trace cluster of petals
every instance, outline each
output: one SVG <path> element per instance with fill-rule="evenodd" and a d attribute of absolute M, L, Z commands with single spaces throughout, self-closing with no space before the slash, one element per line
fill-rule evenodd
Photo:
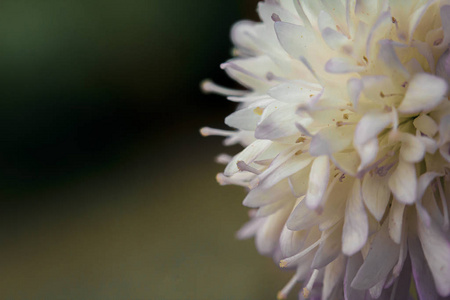
<path fill-rule="evenodd" d="M 217 160 L 228 165 L 217 177 L 218 183 L 244 186 L 249 191 L 242 204 L 251 208 L 250 220 L 238 233 L 239 238 L 255 237 L 257 250 L 263 255 L 271 256 L 281 267 L 293 269 L 293 277 L 277 295 L 282 300 L 298 282 L 301 288 L 299 299 L 409 299 L 412 281 L 420 299 L 442 299 L 450 295 L 450 233 L 449 229 L 450 179 L 450 102 L 448 96 L 450 80 L 450 0 L 268 0 L 259 3 L 257 8 L 261 22 L 243 21 L 236 23 L 231 32 L 235 57 L 220 66 L 246 90 L 223 88 L 209 81 L 203 83 L 203 90 L 225 95 L 238 104 L 238 109 L 224 120 L 232 130 L 202 128 L 202 134 L 224 136 L 226 145 L 241 144 L 245 148 L 235 156 L 220 155 Z"/>

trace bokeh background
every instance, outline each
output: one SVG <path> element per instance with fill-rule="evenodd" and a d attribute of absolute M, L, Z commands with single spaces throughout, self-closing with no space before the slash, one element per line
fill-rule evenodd
<path fill-rule="evenodd" d="M 197 131 L 202 125 L 223 128 L 223 118 L 235 108 L 222 97 L 202 94 L 199 89 L 199 82 L 206 77 L 227 86 L 235 85 L 218 67 L 230 57 L 229 28 L 238 19 L 256 19 L 256 0 L 208 0 L 186 1 L 144 0 L 1 0 L 0 5 L 0 299 L 272 299 L 291 275 L 278 269 L 270 259 L 258 256 L 252 241 L 237 241 L 233 234 L 247 219 L 247 211 L 241 204 L 245 191 L 236 187 L 219 187 L 214 177 L 223 167 L 214 163 L 214 156 L 221 152 L 235 153 L 239 148 L 223 149 L 220 138 L 202 138 Z"/>

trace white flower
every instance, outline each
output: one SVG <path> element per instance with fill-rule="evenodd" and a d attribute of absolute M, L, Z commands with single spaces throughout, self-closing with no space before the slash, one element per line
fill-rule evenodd
<path fill-rule="evenodd" d="M 203 90 L 227 95 L 229 100 L 239 103 L 238 110 L 225 119 L 225 123 L 237 131 L 225 131 L 203 127 L 202 135 L 226 135 L 226 144 L 241 143 L 246 149 L 233 157 L 223 155 L 217 160 L 228 163 L 223 174 L 218 175 L 219 183 L 242 185 L 250 190 L 243 204 L 255 209 L 251 219 L 237 234 L 241 239 L 255 236 L 258 252 L 280 261 L 280 266 L 294 269 L 295 275 L 278 296 L 283 299 L 298 281 L 304 286 L 299 298 L 330 299 L 408 299 L 412 275 L 420 299 L 436 299 L 450 295 L 450 233 L 449 229 L 450 169 L 450 105 L 448 94 L 450 75 L 450 0 L 266 0 L 257 6 L 262 22 L 241 21 L 234 26 L 231 33 L 236 56 L 221 66 L 227 73 L 248 90 L 230 90 L 206 81 Z"/>

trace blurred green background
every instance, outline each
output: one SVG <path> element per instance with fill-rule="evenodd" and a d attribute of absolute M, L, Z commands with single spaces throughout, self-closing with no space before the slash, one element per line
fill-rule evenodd
<path fill-rule="evenodd" d="M 0 2 L 0 299 L 272 299 L 291 275 L 277 269 L 271 259 L 258 256 L 252 241 L 237 241 L 233 234 L 247 219 L 247 211 L 241 204 L 245 191 L 236 187 L 219 187 L 214 176 L 224 167 L 214 164 L 214 156 L 221 152 L 235 153 L 239 148 L 224 149 L 219 138 L 201 138 L 197 131 L 202 126 L 221 127 L 225 116 L 233 111 L 233 105 L 220 96 L 200 94 L 199 82 L 206 77 L 228 86 L 234 85 L 219 68 L 219 64 L 230 57 L 229 29 L 234 22 L 243 18 L 255 19 L 256 1 L 236 0 L 192 1 L 134 0 L 71 0 L 5 0 Z"/>

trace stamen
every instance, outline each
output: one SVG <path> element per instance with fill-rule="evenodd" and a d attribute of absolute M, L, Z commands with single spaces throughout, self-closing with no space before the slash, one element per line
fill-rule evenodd
<path fill-rule="evenodd" d="M 281 22 L 281 20 L 278 14 L 274 13 L 271 15 L 271 19 L 275 22 Z"/>
<path fill-rule="evenodd" d="M 205 137 L 210 136 L 225 136 L 227 137 L 232 135 L 236 132 L 224 130 L 207 127 L 204 127 L 200 129 L 200 131 L 201 135 Z"/>
<path fill-rule="evenodd" d="M 282 290 L 278 292 L 277 297 L 278 300 L 281 300 L 286 299 L 290 292 L 297 282 L 298 278 L 296 273 L 283 288 Z"/>
<path fill-rule="evenodd" d="M 246 75 L 259 80 L 266 81 L 266 79 L 256 75 L 248 70 L 247 70 L 232 62 L 225 62 L 227 63 L 223 63 L 220 65 L 221 69 L 225 69 L 229 67 L 233 69 Z"/>
<path fill-rule="evenodd" d="M 445 231 L 448 230 L 449 226 L 449 216 L 448 209 L 447 200 L 444 193 L 441 182 L 439 178 L 437 178 L 436 181 L 438 187 L 440 198 L 441 199 L 443 212 L 444 218 L 443 228 Z"/>
<path fill-rule="evenodd" d="M 261 172 L 255 168 L 252 167 L 247 164 L 243 161 L 238 161 L 237 164 L 238 169 L 241 171 L 246 171 L 257 175 L 261 174 Z"/>
<path fill-rule="evenodd" d="M 319 270 L 317 269 L 315 269 L 312 274 L 306 286 L 303 290 L 303 295 L 305 299 L 309 298 L 310 293 L 312 290 L 315 280 L 316 280 L 319 273 Z"/>
<path fill-rule="evenodd" d="M 239 90 L 231 89 L 220 86 L 208 79 L 201 81 L 201 88 L 204 93 L 213 93 L 226 96 L 243 96 L 249 93 L 245 90 Z"/>
<path fill-rule="evenodd" d="M 223 164 L 227 164 L 232 160 L 232 156 L 231 156 L 227 154 L 222 154 L 218 155 L 215 159 L 216 163 Z"/>
<path fill-rule="evenodd" d="M 274 81 L 285 82 L 289 81 L 287 79 L 282 77 L 278 76 L 271 72 L 268 72 L 266 75 L 266 79 L 269 81 Z"/>
<path fill-rule="evenodd" d="M 322 234 L 322 235 L 318 240 L 302 251 L 290 257 L 284 259 L 280 261 L 280 264 L 279 264 L 281 268 L 290 267 L 294 265 L 303 257 L 311 251 L 316 247 L 323 241 L 327 239 L 338 227 L 339 226 L 334 226 L 332 229 L 325 234 Z"/>
<path fill-rule="evenodd" d="M 339 127 L 346 125 L 355 125 L 358 123 L 354 122 L 348 122 L 338 121 L 337 123 L 336 121 L 336 126 Z"/>
<path fill-rule="evenodd" d="M 438 39 L 433 42 L 433 46 L 438 46 L 443 42 L 443 38 L 440 38 Z"/>
<path fill-rule="evenodd" d="M 250 183 L 242 181 L 234 179 L 230 177 L 225 176 L 223 173 L 218 173 L 216 176 L 216 178 L 217 182 L 221 185 L 235 185 L 242 186 L 248 188 Z"/>

